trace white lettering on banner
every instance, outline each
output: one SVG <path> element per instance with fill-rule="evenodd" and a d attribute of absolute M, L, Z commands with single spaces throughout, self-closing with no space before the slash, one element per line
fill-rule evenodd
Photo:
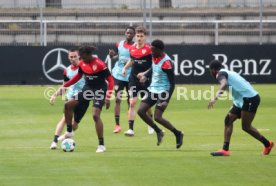
<path fill-rule="evenodd" d="M 223 54 L 212 54 L 213 57 L 214 55 L 214 59 L 221 61 L 225 69 L 230 69 L 228 70 L 234 71 L 242 75 L 262 75 L 264 76 L 271 75 L 272 71 L 271 66 L 270 68 L 271 60 L 272 59 L 259 59 L 261 60 L 257 61 L 254 59 L 234 59 L 230 61 L 228 61 L 228 59 L 227 55 Z M 185 76 L 191 76 L 189 75 L 197 76 L 201 76 L 205 74 L 205 73 L 209 71 L 209 64 L 208 66 L 209 61 L 207 62 L 203 60 L 205 59 L 198 59 L 194 61 L 194 62 L 188 59 L 184 59 L 183 61 L 179 62 L 179 58 L 178 54 L 173 54 L 172 56 L 172 60 L 174 64 L 175 67 L 174 72 L 176 76 L 182 75 Z"/>
<path fill-rule="evenodd" d="M 205 73 L 204 64 L 204 60 L 202 59 L 198 59 L 200 60 L 196 60 L 194 64 L 195 64 L 195 74 L 194 72 L 195 77 L 196 76 L 201 76 Z M 198 71 L 196 71 L 196 70 L 200 70 Z M 209 69 L 209 66 L 208 67 Z"/>
<path fill-rule="evenodd" d="M 246 59 L 245 61 L 244 59 L 245 66 L 245 70 L 244 75 L 258 75 L 257 70 L 257 62 L 253 59 L 249 59 L 251 60 Z M 252 69 L 252 74 L 250 74 L 249 69 L 250 65 L 249 67 L 250 64 L 251 63 L 253 68 Z"/>
<path fill-rule="evenodd" d="M 239 59 L 235 58 L 230 61 L 229 60 L 226 54 L 212 54 L 212 55 L 216 61 L 217 60 L 221 61 L 225 69 L 230 69 L 228 70 L 234 71 L 242 75 L 250 75 L 254 76 L 258 75 L 267 76 L 272 74 L 271 63 L 272 59 L 259 59 L 261 60 L 257 61 L 254 59 Z M 179 58 L 178 54 L 173 54 L 171 59 L 174 64 L 174 72 L 176 76 L 200 76 L 204 75 L 207 70 L 207 74 L 209 71 L 209 61 L 205 61 L 204 59 L 197 59 L 193 61 L 189 59 L 179 60 Z M 110 70 L 111 70 L 111 59 L 108 55 L 105 60 L 105 62 Z"/>
<path fill-rule="evenodd" d="M 218 60 L 221 61 L 224 67 L 224 68 L 228 70 L 227 62 L 228 60 L 227 56 L 224 54 L 213 54 L 214 58 L 214 60 Z"/>
<path fill-rule="evenodd" d="M 268 68 L 271 62 L 271 59 L 261 59 L 260 62 L 260 66 L 263 62 L 265 64 L 263 65 L 261 70 L 260 71 L 260 75 L 271 75 L 271 69 Z"/>
<path fill-rule="evenodd" d="M 234 71 L 238 73 L 239 74 L 243 73 L 242 72 L 242 64 L 240 60 L 236 59 L 234 59 L 230 65 L 229 63 L 229 69 L 232 71 Z"/>
<path fill-rule="evenodd" d="M 176 76 L 180 75 L 179 71 L 178 70 L 178 54 L 174 54 L 171 56 L 173 56 L 172 60 L 174 64 L 174 73 Z"/>

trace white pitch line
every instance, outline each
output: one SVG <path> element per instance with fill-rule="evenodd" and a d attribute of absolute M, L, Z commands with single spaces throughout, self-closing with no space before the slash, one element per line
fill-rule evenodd
<path fill-rule="evenodd" d="M 259 131 L 270 131 L 270 129 L 256 129 Z"/>

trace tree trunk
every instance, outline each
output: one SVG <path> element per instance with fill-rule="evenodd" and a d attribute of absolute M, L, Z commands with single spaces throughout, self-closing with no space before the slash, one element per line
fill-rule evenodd
<path fill-rule="evenodd" d="M 160 8 L 171 8 L 172 6 L 172 1 L 170 0 L 159 0 L 159 4 Z"/>
<path fill-rule="evenodd" d="M 61 8 L 62 7 L 61 4 L 61 0 L 46 0 L 45 5 L 46 3 L 46 7 Z"/>

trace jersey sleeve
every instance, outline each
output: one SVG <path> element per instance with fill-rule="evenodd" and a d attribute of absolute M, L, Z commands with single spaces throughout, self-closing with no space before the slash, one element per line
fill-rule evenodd
<path fill-rule="evenodd" d="M 224 79 L 228 80 L 228 76 L 227 72 L 222 72 L 224 71 L 220 72 L 219 71 L 217 78 L 217 79 L 219 82 L 223 79 Z"/>
<path fill-rule="evenodd" d="M 64 87 L 68 87 L 74 84 L 81 79 L 82 75 L 82 73 L 78 72 L 78 73 L 63 85 Z"/>
<path fill-rule="evenodd" d="M 170 60 L 165 61 L 162 65 L 161 68 L 164 70 L 172 69 L 173 67 Z"/>
<path fill-rule="evenodd" d="M 69 78 L 67 76 L 67 70 L 65 69 L 63 73 L 63 78 L 64 82 L 70 81 L 69 80 Z"/>

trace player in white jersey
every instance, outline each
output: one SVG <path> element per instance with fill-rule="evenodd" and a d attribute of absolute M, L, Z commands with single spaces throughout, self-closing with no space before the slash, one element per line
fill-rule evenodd
<path fill-rule="evenodd" d="M 71 64 L 71 65 L 67 67 L 64 71 L 64 82 L 66 82 L 70 80 L 77 72 L 78 74 L 79 65 L 79 57 L 78 50 L 76 49 L 70 49 L 68 54 L 68 58 Z M 51 144 L 50 149 L 56 149 L 57 147 L 58 140 L 62 140 L 61 132 L 63 131 L 65 124 L 66 124 L 64 114 L 61 120 L 57 124 L 54 136 L 53 141 Z M 69 87 L 66 92 L 66 100 L 69 100 L 73 98 L 83 87 L 85 83 L 85 81 L 83 78 L 80 80 L 75 84 Z M 87 104 L 82 106 L 78 107 L 74 110 L 74 114 L 73 125 L 74 130 L 76 130 L 89 105 L 90 104 Z M 53 94 L 50 101 L 53 103 L 58 95 L 56 92 L 55 94 Z"/>
<path fill-rule="evenodd" d="M 209 64 L 210 71 L 212 76 L 219 81 L 220 87 L 216 97 L 211 100 L 208 105 L 208 109 L 212 108 L 215 103 L 223 92 L 228 88 L 232 91 L 233 102 L 233 106 L 225 118 L 224 140 L 223 148 L 217 151 L 211 153 L 211 155 L 216 156 L 230 156 L 229 146 L 232 133 L 233 129 L 233 122 L 240 118 L 242 122 L 242 129 L 256 139 L 261 142 L 264 146 L 264 150 L 262 154 L 267 155 L 269 154 L 274 145 L 273 141 L 269 141 L 263 136 L 262 136 L 258 130 L 252 126 L 252 123 L 260 103 L 260 97 L 257 91 L 251 86 L 249 82 L 239 75 L 238 73 L 224 69 L 220 61 L 214 60 Z"/>

